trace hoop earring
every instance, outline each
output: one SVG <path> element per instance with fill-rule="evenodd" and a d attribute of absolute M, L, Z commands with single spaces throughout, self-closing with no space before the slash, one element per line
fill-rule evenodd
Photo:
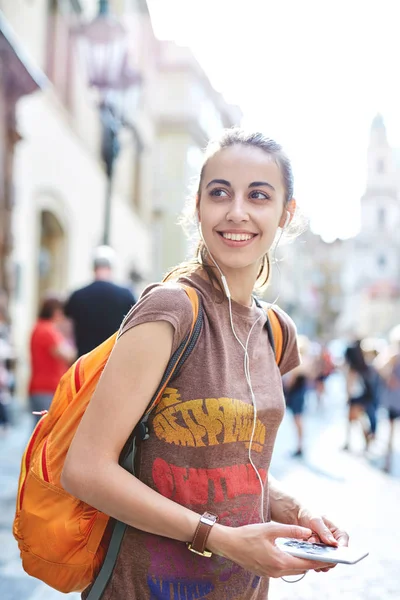
<path fill-rule="evenodd" d="M 267 273 L 265 282 L 265 286 L 268 283 L 271 275 L 271 262 L 269 252 L 267 252 L 265 256 L 264 254 L 264 269 L 266 264 L 267 266 Z"/>
<path fill-rule="evenodd" d="M 271 272 L 271 263 L 270 259 L 269 252 L 265 253 L 262 258 L 262 263 L 257 275 L 257 278 L 256 283 L 260 288 L 264 288 L 268 283 L 270 278 Z M 262 276 L 267 269 L 267 275 L 264 275 L 263 280 L 260 284 L 259 281 Z"/>

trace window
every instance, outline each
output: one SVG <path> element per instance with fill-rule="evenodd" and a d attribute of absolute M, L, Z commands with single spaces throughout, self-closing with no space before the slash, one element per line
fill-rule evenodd
<path fill-rule="evenodd" d="M 61 2 L 58 0 L 48 0 L 47 48 L 47 58 L 46 73 L 54 85 L 62 101 L 69 107 L 70 101 L 71 84 L 73 76 L 73 44 L 72 29 L 76 25 L 79 14 L 81 10 L 79 2 L 71 0 L 65 0 Z"/>

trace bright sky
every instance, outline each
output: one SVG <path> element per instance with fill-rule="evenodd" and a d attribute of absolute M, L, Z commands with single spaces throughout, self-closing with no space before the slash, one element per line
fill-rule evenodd
<path fill-rule="evenodd" d="M 383 113 L 388 132 L 389 142 L 394 146 L 400 146 L 400 41 L 399 28 L 400 0 L 148 0 L 156 35 L 190 47 L 210 78 L 213 85 L 228 101 L 238 104 L 244 113 L 243 125 L 261 130 L 284 146 L 294 166 L 296 199 L 311 219 L 312 229 L 329 241 L 337 237 L 349 237 L 357 232 L 359 224 L 359 200 L 365 188 L 367 146 L 371 121 L 377 112 Z"/>

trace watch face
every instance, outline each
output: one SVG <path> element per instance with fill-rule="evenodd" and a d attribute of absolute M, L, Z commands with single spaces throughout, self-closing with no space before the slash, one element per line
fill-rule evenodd
<path fill-rule="evenodd" d="M 205 524 L 211 526 L 216 522 L 217 518 L 216 516 L 212 515 L 209 513 L 205 513 L 205 514 L 201 516 L 200 521 Z"/>

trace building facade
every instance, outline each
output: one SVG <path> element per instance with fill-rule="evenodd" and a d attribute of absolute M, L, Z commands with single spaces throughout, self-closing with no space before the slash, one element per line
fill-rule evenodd
<path fill-rule="evenodd" d="M 203 70 L 188 49 L 169 42 L 161 42 L 158 48 L 157 73 L 157 86 L 158 94 L 155 105 L 154 119 L 156 130 L 156 173 L 153 204 L 154 260 L 156 278 L 161 277 L 168 269 L 182 261 L 193 249 L 182 228 L 176 226 L 181 214 L 185 201 L 194 197 L 198 174 L 201 167 L 203 150 L 209 139 L 217 135 L 223 128 L 241 124 L 241 110 L 236 106 L 227 104 L 219 93 L 214 90 Z"/>
<path fill-rule="evenodd" d="M 93 0 L 38 0 L 28 3 L 24 0 L 0 0 L 1 17 L 35 69 L 26 75 L 26 92 L 21 74 L 16 77 L 22 89 L 15 103 L 15 130 L 19 141 L 16 145 L 12 170 L 9 174 L 14 200 L 2 200 L 1 211 L 8 210 L 14 246 L 1 236 L 2 260 L 10 272 L 9 282 L 10 309 L 22 390 L 29 372 L 27 343 L 40 301 L 49 292 L 67 293 L 91 279 L 91 261 L 93 250 L 104 239 L 106 198 L 110 197 L 111 217 L 109 222 L 110 242 L 118 256 L 116 279 L 124 284 L 141 279 L 142 283 L 159 278 L 164 270 L 185 257 L 184 241 L 175 225 L 177 215 L 183 207 L 193 154 L 203 146 L 212 129 L 205 124 L 211 121 L 220 127 L 237 123 L 241 112 L 228 106 L 214 90 L 189 51 L 156 40 L 145 0 L 116 0 L 108 2 Z M 120 153 L 114 167 L 112 194 L 102 158 L 102 134 L 99 106 L 103 98 L 97 89 L 88 86 L 88 74 L 83 61 L 81 27 L 95 17 L 99 7 L 109 5 L 119 19 L 127 35 L 129 68 L 138 75 L 138 83 L 110 95 L 120 113 L 122 125 L 119 134 Z M 7 132 L 3 131 L 4 121 L 0 126 L 0 145 L 2 157 L 6 155 Z M 3 77 L 0 96 L 0 110 L 10 86 Z"/>
<path fill-rule="evenodd" d="M 282 304 L 294 318 L 301 332 L 311 336 L 329 339 L 340 337 L 351 338 L 369 336 L 384 337 L 400 320 L 400 237 L 398 233 L 400 225 L 400 164 L 397 153 L 389 145 L 382 116 L 377 115 L 372 122 L 367 157 L 366 189 L 360 201 L 361 227 L 358 235 L 348 240 L 338 240 L 329 244 L 309 231 L 292 244 L 283 248 L 281 291 Z"/>
<path fill-rule="evenodd" d="M 13 207 L 15 202 L 13 173 L 14 169 L 14 155 L 16 146 L 20 139 L 16 121 L 16 110 L 18 101 L 25 96 L 34 93 L 45 84 L 45 79 L 40 71 L 36 69 L 24 54 L 6 19 L 0 13 L 0 79 L 1 83 L 0 90 L 0 301 L 4 312 L 8 313 L 10 295 L 13 287 L 12 258 L 13 239 L 12 228 L 12 221 Z"/>

